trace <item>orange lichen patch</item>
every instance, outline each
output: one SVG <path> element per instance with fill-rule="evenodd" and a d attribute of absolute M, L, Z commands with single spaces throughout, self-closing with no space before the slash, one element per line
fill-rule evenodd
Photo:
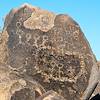
<path fill-rule="evenodd" d="M 1 34 L 0 45 L 0 63 L 6 63 L 7 59 L 7 47 L 8 35 L 7 31 L 5 31 Z"/>

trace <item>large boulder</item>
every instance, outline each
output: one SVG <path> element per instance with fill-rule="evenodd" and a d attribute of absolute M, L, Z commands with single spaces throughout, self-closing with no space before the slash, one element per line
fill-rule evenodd
<path fill-rule="evenodd" d="M 10 68 L 17 71 L 22 76 L 26 75 L 31 78 L 38 83 L 43 87 L 45 91 L 49 91 L 52 90 L 59 94 L 59 95 L 64 97 L 67 100 L 81 100 L 79 99 L 86 100 L 86 98 L 88 98 L 92 91 L 91 87 L 95 87 L 98 81 L 98 69 L 97 62 L 88 42 L 80 28 L 80 27 L 72 18 L 67 15 L 63 14 L 59 14 L 57 15 L 51 12 L 46 11 L 36 7 L 33 7 L 27 4 L 26 4 L 17 9 L 12 9 L 8 15 L 6 17 L 5 21 L 2 35 L 3 41 L 0 45 L 0 62 L 10 66 Z M 24 100 L 20 98 L 18 99 L 16 95 L 22 94 L 20 93 L 21 92 L 16 92 L 12 100 Z M 25 91 L 30 91 L 26 89 L 21 89 L 23 95 L 27 95 L 23 92 Z M 5 76 L 8 77 L 10 76 Z M 30 100 L 32 99 L 27 99 Z"/>

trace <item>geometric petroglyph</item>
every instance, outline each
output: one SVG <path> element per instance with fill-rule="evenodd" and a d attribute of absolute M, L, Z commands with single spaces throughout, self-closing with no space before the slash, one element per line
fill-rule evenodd
<path fill-rule="evenodd" d="M 53 13 L 49 13 L 49 12 L 42 10 L 44 11 L 41 10 L 36 11 L 38 12 L 33 12 L 30 18 L 29 18 L 24 22 L 24 26 L 29 29 L 40 29 L 41 31 L 45 31 L 45 32 L 52 28 L 54 26 L 53 22 L 54 24 L 55 15 Z M 43 13 L 43 15 L 40 14 Z M 38 23 L 37 24 L 37 22 L 38 22 Z"/>

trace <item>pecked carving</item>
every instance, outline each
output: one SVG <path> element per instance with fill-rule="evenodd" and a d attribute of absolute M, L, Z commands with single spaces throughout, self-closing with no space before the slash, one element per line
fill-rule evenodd
<path fill-rule="evenodd" d="M 51 29 L 54 25 L 55 14 L 48 12 L 44 10 L 37 9 L 37 11 L 32 13 L 31 17 L 27 19 L 24 23 L 24 27 L 28 28 L 29 29 L 40 29 L 41 31 L 45 31 L 46 32 Z M 43 14 L 42 15 L 42 13 L 43 13 Z M 37 22 L 38 22 L 38 23 L 37 24 Z"/>

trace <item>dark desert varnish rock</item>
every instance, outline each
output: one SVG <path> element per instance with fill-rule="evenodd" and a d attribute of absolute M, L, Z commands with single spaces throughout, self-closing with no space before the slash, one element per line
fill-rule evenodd
<path fill-rule="evenodd" d="M 45 91 L 49 91 L 52 90 L 57 93 L 61 96 L 65 98 L 65 100 L 79 100 L 86 97 L 89 91 L 91 80 L 95 80 L 93 84 L 97 81 L 95 77 L 98 75 L 96 74 L 90 74 L 94 71 L 97 73 L 97 67 L 95 58 L 87 41 L 84 35 L 79 26 L 72 18 L 67 15 L 63 14 L 59 14 L 57 15 L 51 12 L 46 11 L 36 7 L 32 7 L 32 6 L 25 4 L 27 5 L 24 5 L 18 9 L 13 9 L 7 16 L 5 21 L 4 32 L 8 33 L 6 44 L 7 49 L 6 50 L 7 53 L 6 62 L 11 68 L 16 70 L 22 74 L 22 75 L 26 75 L 30 77 L 37 82 L 43 87 Z M 25 97 L 25 100 L 32 100 L 30 99 L 26 99 L 27 97 L 32 98 L 28 96 L 19 96 L 20 99 L 13 99 L 18 95 L 20 94 L 29 95 L 32 93 L 30 92 L 28 93 L 30 94 L 24 93 L 31 90 L 26 89 L 22 89 L 22 90 L 16 92 L 13 95 L 11 100 L 21 100 Z"/>

